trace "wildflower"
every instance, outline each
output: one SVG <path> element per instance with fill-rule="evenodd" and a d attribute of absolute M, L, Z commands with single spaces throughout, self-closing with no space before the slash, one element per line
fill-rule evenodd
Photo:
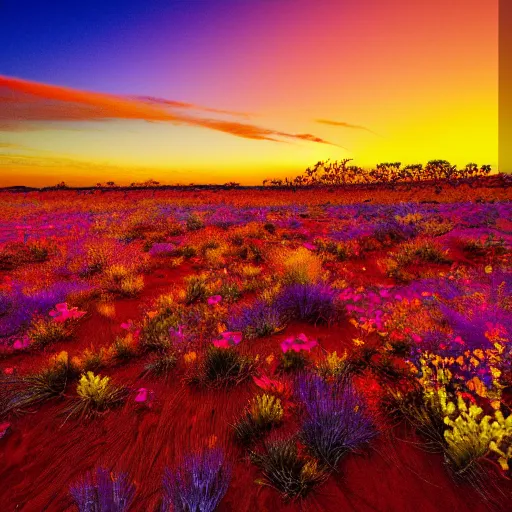
<path fill-rule="evenodd" d="M 225 331 L 221 333 L 221 340 L 213 340 L 213 345 L 218 348 L 228 348 L 237 345 L 241 342 L 242 338 L 242 332 L 237 332 Z"/>
<path fill-rule="evenodd" d="M 4 368 L 4 374 L 7 375 L 12 375 L 14 372 L 14 368 L 12 367 L 6 367 L 8 368 Z"/>
<path fill-rule="evenodd" d="M 271 378 L 263 374 L 259 377 L 253 376 L 253 380 L 255 384 L 263 390 L 273 392 L 277 394 L 285 394 L 286 388 L 286 384 L 278 380 Z"/>
<path fill-rule="evenodd" d="M 355 338 L 351 341 L 353 341 L 354 345 L 359 347 L 360 346 L 364 345 L 364 341 L 359 338 Z"/>
<path fill-rule="evenodd" d="M 197 355 L 195 351 L 192 351 L 185 354 L 184 355 L 184 362 L 187 364 L 189 364 L 193 362 L 197 359 Z"/>
<path fill-rule="evenodd" d="M 222 300 L 222 296 L 220 295 L 216 295 L 209 297 L 207 300 L 208 305 L 215 305 L 219 304 Z"/>
<path fill-rule="evenodd" d="M 131 319 L 126 322 L 121 323 L 120 327 L 123 329 L 130 331 L 134 339 L 136 339 L 139 337 L 141 330 L 140 328 L 136 328 L 136 327 L 132 320 Z"/>
<path fill-rule="evenodd" d="M 50 311 L 49 315 L 54 318 L 54 321 L 60 323 L 64 322 L 69 319 L 76 319 L 80 318 L 85 315 L 85 311 L 78 311 L 78 308 L 76 307 L 69 309 L 67 303 L 60 303 L 55 305 L 55 309 Z"/>
<path fill-rule="evenodd" d="M 149 390 L 146 388 L 142 387 L 137 390 L 137 394 L 134 400 L 135 400 L 136 403 L 145 404 L 149 406 L 152 398 L 153 392 Z"/>
<path fill-rule="evenodd" d="M 295 337 L 293 336 L 286 339 L 281 343 L 281 347 L 284 354 L 290 350 L 295 352 L 299 352 L 303 350 L 310 352 L 318 343 L 315 339 L 308 340 L 307 336 L 303 333 L 302 333 Z"/>
<path fill-rule="evenodd" d="M 29 340 L 28 336 L 25 335 L 20 339 L 15 340 L 13 344 L 13 349 L 16 350 L 22 350 L 28 348 L 30 344 L 30 340 Z"/>

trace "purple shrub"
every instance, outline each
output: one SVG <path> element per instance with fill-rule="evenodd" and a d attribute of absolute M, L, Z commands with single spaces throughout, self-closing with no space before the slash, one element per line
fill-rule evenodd
<path fill-rule="evenodd" d="M 276 299 L 275 306 L 285 318 L 290 319 L 300 320 L 312 323 L 324 322 L 328 323 L 334 320 L 338 311 L 337 304 L 335 300 L 335 292 L 327 286 L 319 284 L 296 284 L 285 287 Z"/>
<path fill-rule="evenodd" d="M 330 468 L 334 469 L 342 456 L 346 453 L 354 450 L 371 440 L 377 433 L 364 401 L 354 388 L 350 379 L 346 377 L 337 380 L 333 383 L 328 383 L 318 375 L 306 374 L 298 379 L 296 387 L 296 395 L 303 407 L 304 415 L 300 432 L 300 436 L 313 455 Z"/>
<path fill-rule="evenodd" d="M 283 319 L 279 309 L 275 305 L 269 304 L 263 301 L 257 301 L 252 305 L 241 308 L 234 313 L 228 321 L 230 331 L 238 331 L 243 332 L 245 337 L 259 337 L 268 336 L 280 330 L 283 325 Z"/>
<path fill-rule="evenodd" d="M 124 473 L 117 475 L 110 474 L 105 468 L 97 468 L 95 474 L 88 473 L 83 480 L 71 486 L 70 492 L 79 509 L 80 512 L 123 512 L 129 509 L 135 494 L 135 485 L 128 480 L 128 476 Z"/>
<path fill-rule="evenodd" d="M 180 466 L 173 471 L 166 469 L 163 480 L 164 494 L 161 511 L 168 512 L 172 509 L 173 512 L 213 512 L 220 502 L 227 491 L 231 477 L 231 469 L 226 463 L 222 452 L 219 448 L 186 457 Z"/>

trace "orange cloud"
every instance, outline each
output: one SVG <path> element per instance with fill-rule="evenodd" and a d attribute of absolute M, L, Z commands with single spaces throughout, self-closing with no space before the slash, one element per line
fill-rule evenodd
<path fill-rule="evenodd" d="M 322 124 L 348 128 L 355 129 L 359 129 L 367 131 L 371 133 L 376 134 L 373 131 L 363 126 L 357 125 L 355 125 L 341 121 L 336 121 L 324 119 L 317 119 L 316 122 Z"/>
<path fill-rule="evenodd" d="M 186 103 L 150 98 L 127 97 L 87 91 L 29 81 L 0 75 L 0 129 L 19 128 L 25 126 L 31 121 L 92 121 L 118 119 L 125 120 L 140 120 L 168 122 L 206 128 L 249 139 L 279 141 L 280 137 L 326 144 L 332 143 L 310 134 L 293 134 L 260 127 L 252 124 L 221 120 L 207 119 L 185 114 L 179 109 L 191 109 L 211 111 L 218 113 L 228 113 L 217 110 L 200 107 Z"/>

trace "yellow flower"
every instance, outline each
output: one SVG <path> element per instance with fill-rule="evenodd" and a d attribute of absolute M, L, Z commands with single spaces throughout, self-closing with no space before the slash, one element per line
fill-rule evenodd
<path fill-rule="evenodd" d="M 493 269 L 491 265 L 487 265 L 484 270 L 486 274 L 488 274 L 492 273 Z"/>
<path fill-rule="evenodd" d="M 274 356 L 275 355 L 271 354 L 265 358 L 266 363 L 269 365 L 274 361 Z"/>
<path fill-rule="evenodd" d="M 355 346 L 360 346 L 364 345 L 364 341 L 359 338 L 355 338 L 352 340 Z"/>

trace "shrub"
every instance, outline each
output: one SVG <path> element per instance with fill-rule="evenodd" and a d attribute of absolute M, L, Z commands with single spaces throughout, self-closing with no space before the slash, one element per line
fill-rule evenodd
<path fill-rule="evenodd" d="M 319 281 L 323 272 L 321 259 L 310 251 L 303 247 L 301 247 L 290 253 L 283 261 L 284 271 L 283 279 L 286 284 L 304 284 L 315 283 Z"/>
<path fill-rule="evenodd" d="M 500 411 L 495 412 L 495 421 L 491 416 L 483 414 L 483 409 L 473 404 L 468 407 L 462 397 L 458 396 L 457 406 L 453 403 L 448 403 L 444 419 L 444 423 L 449 427 L 444 433 L 446 444 L 445 456 L 458 473 L 465 473 L 473 464 L 492 450 L 500 455 L 500 464 L 508 470 L 508 459 L 512 458 L 512 415 L 505 419 Z M 506 452 L 499 448 L 503 442 Z M 450 418 L 456 414 L 455 419 Z"/>
<path fill-rule="evenodd" d="M 252 462 L 262 471 L 264 479 L 257 482 L 263 485 L 269 485 L 279 491 L 286 499 L 303 498 L 317 485 L 324 481 L 327 475 L 319 466 L 316 460 L 300 454 L 294 439 L 288 439 L 265 443 L 265 449 L 264 453 L 251 452 L 250 457 Z"/>
<path fill-rule="evenodd" d="M 120 264 L 115 264 L 106 269 L 103 276 L 103 286 L 107 291 L 128 297 L 135 297 L 141 292 L 144 286 L 144 280 L 142 275 L 137 275 L 134 270 Z"/>
<path fill-rule="evenodd" d="M 347 361 L 347 354 L 346 349 L 342 357 L 338 357 L 337 350 L 331 353 L 327 353 L 325 359 L 317 363 L 316 370 L 320 376 L 326 379 L 329 378 L 333 378 L 337 379 L 345 375 L 349 368 L 349 365 Z"/>
<path fill-rule="evenodd" d="M 210 291 L 209 287 L 207 283 L 207 279 L 205 275 L 191 275 L 186 278 L 185 303 L 188 305 L 198 301 L 203 301 L 210 295 Z"/>
<path fill-rule="evenodd" d="M 80 512 L 124 512 L 128 510 L 132 504 L 135 493 L 135 486 L 128 479 L 127 475 L 123 473 L 116 475 L 103 468 L 97 468 L 95 474 L 88 473 L 82 480 L 71 486 L 70 493 Z"/>
<path fill-rule="evenodd" d="M 128 394 L 126 388 L 113 386 L 109 377 L 102 377 L 93 373 L 93 372 L 89 371 L 82 375 L 77 386 L 77 392 L 78 396 L 70 407 L 68 417 L 72 416 L 87 417 L 97 413 L 104 412 L 122 404 Z"/>
<path fill-rule="evenodd" d="M 195 213 L 191 213 L 187 219 L 186 222 L 186 226 L 188 231 L 196 231 L 201 229 L 205 226 L 203 221 L 199 215 Z"/>
<path fill-rule="evenodd" d="M 251 377 L 255 370 L 255 363 L 251 358 L 241 355 L 233 348 L 220 348 L 213 346 L 209 346 L 202 358 L 198 360 L 197 372 L 187 379 L 192 383 L 215 386 L 224 385 L 236 385 Z"/>
<path fill-rule="evenodd" d="M 244 307 L 238 310 L 232 315 L 228 321 L 229 326 L 231 330 L 243 332 L 245 338 L 250 338 L 262 337 L 271 335 L 281 331 L 284 327 L 282 316 L 276 307 L 261 300 L 257 300 L 253 305 Z"/>
<path fill-rule="evenodd" d="M 275 307 L 283 316 L 289 320 L 300 320 L 315 324 L 320 322 L 329 323 L 335 320 L 338 312 L 338 309 L 333 290 L 327 286 L 315 284 L 294 284 L 284 288 L 275 300 Z"/>
<path fill-rule="evenodd" d="M 301 438 L 313 455 L 329 468 L 335 469 L 338 462 L 343 455 L 358 448 L 372 439 L 376 434 L 375 427 L 362 398 L 356 391 L 348 378 L 329 383 L 315 374 L 299 377 L 296 394 L 304 409 L 304 416 L 300 433 Z"/>
<path fill-rule="evenodd" d="M 172 506 L 172 512 L 213 512 L 217 507 L 227 491 L 231 477 L 231 468 L 226 463 L 222 451 L 216 449 L 196 454 L 187 456 L 178 468 L 173 471 L 166 469 L 163 480 L 164 493 L 161 510 L 163 512 L 169 512 Z"/>
<path fill-rule="evenodd" d="M 152 358 L 145 366 L 144 374 L 152 374 L 156 376 L 167 376 L 170 372 L 176 365 L 177 359 L 174 353 L 165 353 L 163 354 L 159 354 Z"/>
<path fill-rule="evenodd" d="M 32 323 L 27 333 L 32 345 L 36 348 L 44 348 L 54 343 L 63 341 L 69 338 L 70 334 L 69 326 L 62 323 L 55 322 L 53 319 L 45 319 L 39 318 Z"/>
<path fill-rule="evenodd" d="M 63 396 L 67 383 L 74 375 L 75 370 L 69 361 L 67 352 L 61 352 L 60 354 L 51 358 L 49 366 L 37 373 L 24 376 L 5 376 L 5 378 L 0 380 L 0 417 L 10 412 L 20 413 L 34 406 L 56 397 Z"/>
<path fill-rule="evenodd" d="M 238 440 L 243 444 L 249 444 L 281 422 L 284 412 L 279 398 L 273 395 L 267 394 L 255 396 L 240 420 L 234 426 L 235 433 Z"/>
<path fill-rule="evenodd" d="M 121 361 L 125 361 L 133 358 L 137 355 L 138 349 L 136 340 L 133 334 L 129 333 L 123 337 L 117 337 L 112 346 L 112 353 L 114 358 Z"/>

